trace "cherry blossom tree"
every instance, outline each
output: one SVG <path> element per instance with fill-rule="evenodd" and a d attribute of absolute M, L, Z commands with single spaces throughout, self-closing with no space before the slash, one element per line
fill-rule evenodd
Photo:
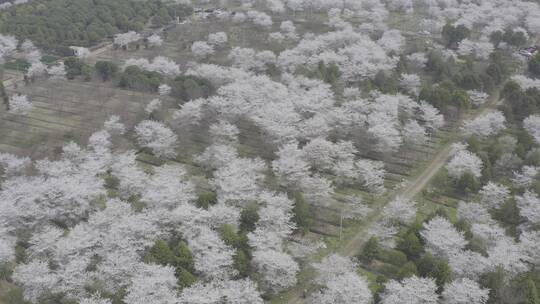
<path fill-rule="evenodd" d="M 408 91 L 416 95 L 418 95 L 420 87 L 421 87 L 421 80 L 419 76 L 415 74 L 402 74 L 401 77 L 400 82 L 399 82 L 401 87 L 402 87 Z"/>
<path fill-rule="evenodd" d="M 130 32 L 116 34 L 114 38 L 114 44 L 115 44 L 121 47 L 127 47 L 129 43 L 135 42 L 141 39 L 141 35 L 133 31 L 128 31 Z"/>
<path fill-rule="evenodd" d="M 163 40 L 159 35 L 155 34 L 153 34 L 147 38 L 149 48 L 150 47 L 159 47 L 163 44 Z"/>
<path fill-rule="evenodd" d="M 300 181 L 300 188 L 304 193 L 304 197 L 309 201 L 313 203 L 320 204 L 328 204 L 331 200 L 334 193 L 334 187 L 331 182 L 327 179 L 317 174 L 305 177 Z"/>
<path fill-rule="evenodd" d="M 512 277 L 529 270 L 529 266 L 524 262 L 527 261 L 527 256 L 513 238 L 505 236 L 507 237 L 501 237 L 491 246 L 487 249 L 488 259 L 492 270 L 499 266 L 503 269 Z"/>
<path fill-rule="evenodd" d="M 389 8 L 393 10 L 401 10 L 407 13 L 412 13 L 414 9 L 412 0 L 387 0 L 386 2 Z"/>
<path fill-rule="evenodd" d="M 208 43 L 213 46 L 218 48 L 222 47 L 226 45 L 228 41 L 228 37 L 226 33 L 224 32 L 215 32 L 217 33 L 212 33 L 208 35 Z"/>
<path fill-rule="evenodd" d="M 256 225 L 256 229 L 260 229 L 266 232 L 275 234 L 282 239 L 284 239 L 290 235 L 297 226 L 291 221 L 293 216 L 292 211 L 294 204 L 286 195 L 279 193 L 273 193 L 264 191 L 266 192 L 261 193 L 259 197 L 259 201 L 263 202 L 264 206 L 260 208 L 259 219 Z"/>
<path fill-rule="evenodd" d="M 532 264 L 538 264 L 540 261 L 540 253 L 537 249 L 540 241 L 540 232 L 536 231 L 524 231 L 520 236 L 520 241 L 519 245 L 521 249 L 524 253 L 526 257 L 526 261 Z"/>
<path fill-rule="evenodd" d="M 142 193 L 141 200 L 142 201 L 154 206 L 169 208 L 177 207 L 179 205 L 187 204 L 195 200 L 195 194 L 194 187 L 187 179 L 185 170 L 183 167 L 176 165 L 164 165 L 155 169 L 155 173 L 147 180 L 145 188 Z"/>
<path fill-rule="evenodd" d="M 169 85 L 165 84 L 161 84 L 158 88 L 158 92 L 160 96 L 166 96 L 170 95 L 172 89 Z"/>
<path fill-rule="evenodd" d="M 196 58 L 201 60 L 206 58 L 215 53 L 214 47 L 206 42 L 202 41 L 197 41 L 192 44 L 191 49 L 191 50 L 193 54 Z"/>
<path fill-rule="evenodd" d="M 384 32 L 382 36 L 377 42 L 386 52 L 390 52 L 392 51 L 397 53 L 401 53 L 405 40 L 400 31 L 395 29 L 391 29 Z"/>
<path fill-rule="evenodd" d="M 460 250 L 450 253 L 448 259 L 453 273 L 455 277 L 460 278 L 468 278 L 472 280 L 476 280 L 483 274 L 491 269 L 493 265 L 489 260 L 480 253 L 469 250 Z"/>
<path fill-rule="evenodd" d="M 9 234 L 9 232 L 5 230 L 7 229 L 0 228 L 0 241 L 1 239 L 0 246 L 0 263 L 4 263 L 12 261 L 16 260 L 15 259 L 15 247 L 17 239 L 13 236 Z"/>
<path fill-rule="evenodd" d="M 9 177 L 18 174 L 23 173 L 25 169 L 29 167 L 31 163 L 30 157 L 18 157 L 15 155 L 7 153 L 0 153 L 0 166 L 3 170 L 3 177 Z"/>
<path fill-rule="evenodd" d="M 419 68 L 419 69 L 424 67 L 428 60 L 425 53 L 417 52 L 415 53 L 413 53 L 406 56 L 407 59 L 414 67 Z"/>
<path fill-rule="evenodd" d="M 36 48 L 34 48 L 27 51 L 26 51 L 24 55 L 28 62 L 31 63 L 31 64 L 40 62 L 42 58 L 42 55 L 40 50 Z"/>
<path fill-rule="evenodd" d="M 478 59 L 485 60 L 489 59 L 489 55 L 493 52 L 494 48 L 493 44 L 488 41 L 473 41 L 466 38 L 459 43 L 458 53 L 461 55 L 471 55 Z"/>
<path fill-rule="evenodd" d="M 273 32 L 269 34 L 269 39 L 276 42 L 277 43 L 282 43 L 285 39 L 285 35 L 279 32 Z"/>
<path fill-rule="evenodd" d="M 359 173 L 359 178 L 363 185 L 371 191 L 379 192 L 384 190 L 384 177 L 386 173 L 383 162 L 370 160 L 366 159 L 361 159 L 356 162 L 356 167 Z"/>
<path fill-rule="evenodd" d="M 523 195 L 516 197 L 516 202 L 519 208 L 519 214 L 530 222 L 535 224 L 540 222 L 540 199 L 536 193 L 530 191 L 526 191 Z"/>
<path fill-rule="evenodd" d="M 78 155 L 66 154 L 66 158 L 57 161 L 43 160 L 38 161 L 33 165 L 37 171 L 36 175 L 19 178 L 11 178 L 3 183 L 0 198 L 4 212 L 0 217 L 0 227 L 19 228 L 25 227 L 30 228 L 53 220 L 68 226 L 73 224 L 92 209 L 90 201 L 106 193 L 102 181 L 98 176 L 105 173 L 108 156 L 106 142 L 104 147 L 98 147 L 98 134 L 90 137 L 90 149 L 82 151 L 74 149 Z M 51 195 L 51 189 L 54 189 L 54 195 Z M 105 135 L 104 140 L 108 140 Z"/>
<path fill-rule="evenodd" d="M 483 204 L 471 202 L 467 203 L 462 201 L 458 203 L 457 213 L 458 219 L 463 219 L 470 223 L 492 224 L 493 222 L 490 214 L 488 209 Z"/>
<path fill-rule="evenodd" d="M 17 266 L 12 276 L 13 280 L 21 285 L 24 290 L 24 298 L 29 301 L 36 303 L 38 297 L 52 290 L 57 283 L 58 277 L 51 273 L 47 263 L 43 261 L 33 261 L 26 264 L 21 264 Z"/>
<path fill-rule="evenodd" d="M 16 38 L 13 36 L 0 34 L 0 63 L 3 63 L 6 57 L 10 56 L 15 50 L 16 52 L 18 42 Z"/>
<path fill-rule="evenodd" d="M 276 13 L 281 13 L 285 11 L 285 7 L 284 3 L 280 0 L 269 0 L 265 2 L 267 2 L 267 5 L 271 12 Z"/>
<path fill-rule="evenodd" d="M 204 304 L 213 303 L 236 304 L 264 304 L 255 283 L 248 279 L 243 279 L 241 280 L 214 280 L 208 283 L 202 282 L 198 282 L 188 288 L 183 289 L 179 301 L 180 304 Z"/>
<path fill-rule="evenodd" d="M 173 304 L 177 303 L 176 286 L 176 282 L 177 280 L 174 274 L 174 269 L 172 266 L 150 265 L 144 265 L 139 272 L 132 278 L 130 287 L 127 290 L 127 294 L 123 301 L 127 304 L 141 304 L 154 303 Z"/>
<path fill-rule="evenodd" d="M 502 112 L 496 111 L 485 114 L 474 119 L 465 121 L 463 128 L 465 134 L 470 135 L 475 135 L 483 137 L 487 137 L 498 133 L 502 130 L 506 128 L 505 124 L 506 120 Z"/>
<path fill-rule="evenodd" d="M 123 135 L 125 132 L 125 125 L 120 122 L 120 117 L 116 115 L 111 115 L 107 121 L 105 121 L 104 125 L 104 129 L 108 132 L 113 135 L 117 134 L 118 135 Z"/>
<path fill-rule="evenodd" d="M 51 79 L 56 80 L 65 80 L 66 74 L 67 76 L 67 72 L 65 69 L 64 62 L 60 62 L 59 64 L 51 66 L 47 69 L 47 73 L 50 77 Z"/>
<path fill-rule="evenodd" d="M 326 283 L 326 288 L 321 291 L 316 292 L 311 299 L 311 303 L 332 304 L 337 304 L 354 303 L 365 304 L 372 303 L 372 297 L 371 292 L 368 287 L 367 281 L 352 271 L 335 277 Z"/>
<path fill-rule="evenodd" d="M 232 20 L 233 22 L 238 23 L 244 23 L 247 18 L 246 14 L 242 12 L 236 12 L 233 17 Z"/>
<path fill-rule="evenodd" d="M 332 254 L 322 259 L 320 263 L 313 264 L 313 267 L 317 270 L 318 274 L 316 281 L 318 284 L 325 285 L 337 277 L 348 273 L 353 272 L 357 265 L 351 259 L 336 254 Z"/>
<path fill-rule="evenodd" d="M 489 290 L 480 287 L 478 283 L 467 278 L 463 278 L 452 282 L 445 285 L 442 294 L 442 303 L 447 304 L 485 304 L 489 297 Z"/>
<path fill-rule="evenodd" d="M 138 144 L 142 147 L 149 148 L 157 157 L 174 157 L 177 138 L 175 133 L 162 123 L 156 121 L 146 120 L 139 123 L 135 128 L 136 137 Z"/>
<path fill-rule="evenodd" d="M 262 287 L 270 292 L 275 293 L 292 286 L 296 284 L 297 281 L 296 276 L 299 270 L 298 264 L 293 260 L 291 256 L 285 253 L 274 250 L 257 250 L 253 252 L 252 264 L 258 272 L 262 274 Z"/>
<path fill-rule="evenodd" d="M 234 143 L 238 141 L 238 135 L 240 134 L 240 130 L 234 125 L 224 120 L 221 120 L 216 123 L 209 126 L 209 131 L 210 135 L 214 143 L 218 143 L 225 144 Z"/>
<path fill-rule="evenodd" d="M 426 129 L 432 133 L 444 126 L 444 118 L 442 114 L 440 114 L 438 110 L 434 107 L 426 102 L 420 102 L 421 120 L 425 122 Z"/>
<path fill-rule="evenodd" d="M 293 22 L 289 20 L 285 21 L 283 21 L 280 26 L 280 30 L 284 33 L 284 35 L 287 39 L 296 40 L 298 39 L 298 36 L 296 32 L 296 28 Z"/>
<path fill-rule="evenodd" d="M 406 225 L 410 224 L 415 219 L 416 215 L 416 203 L 402 197 L 398 197 L 383 207 L 383 216 L 385 220 L 390 222 L 399 224 Z"/>
<path fill-rule="evenodd" d="M 428 140 L 425 128 L 420 125 L 417 121 L 413 120 L 412 120 L 408 122 L 403 126 L 402 134 L 404 140 L 407 144 L 408 143 L 416 145 L 420 145 L 424 144 Z"/>
<path fill-rule="evenodd" d="M 288 33 L 297 31 L 296 30 L 296 28 L 293 22 L 294 21 L 286 20 L 288 21 L 283 21 L 280 26 L 280 30 L 283 32 Z"/>
<path fill-rule="evenodd" d="M 190 125 L 198 125 L 202 119 L 204 112 L 203 112 L 205 104 L 208 102 L 203 99 L 195 99 L 183 104 L 181 108 L 173 113 L 173 120 L 178 124 L 183 126 Z"/>
<path fill-rule="evenodd" d="M 489 96 L 488 94 L 482 91 L 472 90 L 470 90 L 466 92 L 468 94 L 470 99 L 474 105 L 480 105 L 484 104 L 487 100 Z"/>
<path fill-rule="evenodd" d="M 370 227 L 368 231 L 368 236 L 374 236 L 377 238 L 381 245 L 387 248 L 393 248 L 396 246 L 395 237 L 398 232 L 397 226 L 391 225 L 387 223 L 383 222 L 378 222 Z"/>
<path fill-rule="evenodd" d="M 291 71 L 300 65 L 305 65 L 313 67 L 322 61 L 327 64 L 336 64 L 342 73 L 342 77 L 346 80 L 351 81 L 373 77 L 381 70 L 386 71 L 394 68 L 398 58 L 390 57 L 386 54 L 385 50 L 368 37 L 354 31 L 349 27 L 344 28 L 346 29 L 317 36 L 305 37 L 300 42 L 295 48 L 281 52 L 278 59 L 278 65 L 287 71 Z"/>
<path fill-rule="evenodd" d="M 234 47 L 229 54 L 229 59 L 231 59 L 234 67 L 245 69 L 243 70 L 262 71 L 266 69 L 266 64 L 275 63 L 276 57 L 274 53 L 270 51 L 262 51 L 257 53 L 254 49 L 246 48 Z"/>
<path fill-rule="evenodd" d="M 467 243 L 462 232 L 457 231 L 455 227 L 447 220 L 439 216 L 436 216 L 428 222 L 423 224 L 423 229 L 420 234 L 426 243 L 426 249 L 431 252 L 438 255 L 447 256 L 451 253 L 457 250 L 463 249 Z"/>
<path fill-rule="evenodd" d="M 260 26 L 264 28 L 268 28 L 273 25 L 272 19 L 270 16 L 263 12 L 252 10 L 251 10 L 247 12 L 247 17 L 256 25 Z"/>
<path fill-rule="evenodd" d="M 401 304 L 405 303 L 409 304 L 434 304 L 438 303 L 438 296 L 436 293 L 436 287 L 435 280 L 431 278 L 419 278 L 415 276 L 403 279 L 402 282 L 391 280 L 385 285 L 385 290 L 381 295 L 381 304 Z"/>
<path fill-rule="evenodd" d="M 311 165 L 313 167 L 322 170 L 330 170 L 338 161 L 350 160 L 354 159 L 354 154 L 356 151 L 352 142 L 343 142 L 333 143 L 321 137 L 314 139 L 303 147 L 302 151 L 306 159 Z"/>
<path fill-rule="evenodd" d="M 521 88 L 525 90 L 531 88 L 540 88 L 540 80 L 538 79 L 532 79 L 527 77 L 523 75 L 515 75 L 511 77 L 511 80 L 514 81 L 519 84 Z"/>
<path fill-rule="evenodd" d="M 481 197 L 481 202 L 491 208 L 495 208 L 499 207 L 502 203 L 508 199 L 510 194 L 510 190 L 506 186 L 498 184 L 492 182 L 488 182 L 487 184 L 483 186 L 479 193 Z"/>
<path fill-rule="evenodd" d="M 227 166 L 230 162 L 238 158 L 238 154 L 237 150 L 229 145 L 223 144 L 214 144 L 207 147 L 204 152 L 194 158 L 194 161 L 205 169 L 209 171 L 217 169 L 223 167 Z"/>
<path fill-rule="evenodd" d="M 145 108 L 145 112 L 149 114 L 150 114 L 160 109 L 162 105 L 162 101 L 161 100 L 156 98 L 150 101 Z"/>
<path fill-rule="evenodd" d="M 112 301 L 108 299 L 101 298 L 101 297 L 98 293 L 94 294 L 90 297 L 81 299 L 82 300 L 78 303 L 81 304 L 112 304 Z"/>
<path fill-rule="evenodd" d="M 32 79 L 33 78 L 45 75 L 47 72 L 47 66 L 43 63 L 39 61 L 40 62 L 35 62 L 31 63 L 30 67 L 27 69 L 26 74 L 28 77 Z"/>
<path fill-rule="evenodd" d="M 465 150 L 459 150 L 452 156 L 451 160 L 447 163 L 446 168 L 449 174 L 452 178 L 459 179 L 463 174 L 468 173 L 472 174 L 474 177 L 479 178 L 482 174 L 481 172 L 483 164 L 480 158 L 473 153 L 469 151 Z"/>
<path fill-rule="evenodd" d="M 252 200 L 256 199 L 260 191 L 260 184 L 264 179 L 263 171 L 266 170 L 266 164 L 259 159 L 238 158 L 233 160 L 225 166 L 220 168 L 214 173 L 214 177 L 212 180 L 212 184 L 216 191 L 218 196 L 218 200 L 224 202 L 239 202 Z"/>
<path fill-rule="evenodd" d="M 22 95 L 18 94 L 10 97 L 8 102 L 9 106 L 9 112 L 13 114 L 22 115 L 26 115 L 32 110 L 33 106 L 26 95 Z"/>
<path fill-rule="evenodd" d="M 524 119 L 523 123 L 523 127 L 536 142 L 538 144 L 540 144 L 540 116 L 538 115 L 532 115 Z"/>
<path fill-rule="evenodd" d="M 298 185 L 299 181 L 309 175 L 309 163 L 305 160 L 303 151 L 298 148 L 298 143 L 294 141 L 289 143 L 288 143 L 279 148 L 278 152 L 276 153 L 277 157 L 272 163 L 272 169 L 283 185 L 291 186 Z"/>
<path fill-rule="evenodd" d="M 381 152 L 388 153 L 394 152 L 401 146 L 402 142 L 402 138 L 400 133 L 397 128 L 397 124 L 393 121 L 386 115 L 375 115 L 371 114 L 369 118 L 371 120 L 371 124 L 367 132 L 377 140 L 376 145 L 376 149 Z"/>
<path fill-rule="evenodd" d="M 512 182 L 516 188 L 526 188 L 531 186 L 538 175 L 539 173 L 539 168 L 535 166 L 523 166 L 521 172 L 514 172 L 514 177 L 512 178 Z"/>
<path fill-rule="evenodd" d="M 123 69 L 129 66 L 136 66 L 142 69 L 147 71 L 156 72 L 169 76 L 176 76 L 180 74 L 180 69 L 178 65 L 172 60 L 166 57 L 162 56 L 158 56 L 150 61 L 148 59 L 142 58 L 135 59 L 133 58 L 128 59 L 124 64 Z"/>

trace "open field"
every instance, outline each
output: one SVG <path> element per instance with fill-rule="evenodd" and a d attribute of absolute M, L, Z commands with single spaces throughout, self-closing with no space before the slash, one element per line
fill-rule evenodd
<path fill-rule="evenodd" d="M 111 115 L 119 115 L 126 124 L 131 127 L 143 117 L 144 107 L 153 97 L 152 95 L 133 91 L 129 91 L 111 87 L 107 84 L 72 81 L 55 82 L 51 81 L 38 81 L 26 86 L 20 84 L 15 88 L 11 86 L 7 87 L 8 94 L 21 93 L 30 97 L 35 106 L 30 114 L 25 117 L 8 113 L 3 107 L 0 111 L 0 146 L 2 151 L 39 158 L 51 155 L 67 141 L 72 140 L 84 144 L 88 136 L 101 127 L 104 121 Z"/>

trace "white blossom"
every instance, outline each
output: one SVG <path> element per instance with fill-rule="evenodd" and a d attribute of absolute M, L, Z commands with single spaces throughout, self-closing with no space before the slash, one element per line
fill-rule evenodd
<path fill-rule="evenodd" d="M 402 197 L 398 197 L 383 207 L 383 218 L 391 223 L 395 222 L 399 224 L 406 225 L 411 223 L 415 219 L 416 215 L 416 203 Z"/>
<path fill-rule="evenodd" d="M 160 84 L 158 88 L 158 92 L 160 96 L 167 96 L 169 95 L 171 91 L 171 87 L 169 85 L 165 84 Z"/>
<path fill-rule="evenodd" d="M 540 115 L 532 115 L 524 119 L 523 123 L 523 127 L 536 142 L 538 144 L 540 144 Z"/>
<path fill-rule="evenodd" d="M 466 92 L 468 94 L 470 99 L 474 105 L 481 105 L 485 103 L 489 97 L 490 96 L 486 93 L 482 91 L 472 90 L 470 90 Z"/>
<path fill-rule="evenodd" d="M 502 130 L 506 128 L 505 124 L 506 120 L 503 114 L 499 111 L 496 111 L 485 114 L 474 119 L 465 121 L 464 124 L 463 129 L 467 135 L 475 135 L 485 137 L 497 134 Z"/>
<path fill-rule="evenodd" d="M 171 304 L 177 304 L 176 285 L 177 280 L 174 274 L 174 269 L 172 266 L 150 265 L 144 265 L 135 276 L 131 279 L 132 283 L 127 290 L 127 294 L 124 300 L 126 304 L 146 304 L 150 303 Z"/>
<path fill-rule="evenodd" d="M 156 121 L 146 120 L 139 123 L 135 128 L 138 145 L 151 149 L 153 153 L 159 157 L 170 157 L 174 156 L 175 152 L 174 150 L 176 146 L 177 136 L 167 127 L 163 124 Z"/>
<path fill-rule="evenodd" d="M 150 101 L 145 108 L 145 112 L 149 114 L 150 114 L 160 109 L 162 105 L 162 101 L 161 100 L 156 98 Z"/>
<path fill-rule="evenodd" d="M 163 40 L 159 35 L 155 34 L 153 34 L 147 38 L 148 44 L 151 47 L 159 47 L 163 44 Z"/>
<path fill-rule="evenodd" d="M 198 59 L 204 59 L 215 53 L 214 47 L 206 42 L 202 41 L 197 41 L 192 44 L 191 50 L 194 56 Z"/>
<path fill-rule="evenodd" d="M 463 278 L 452 282 L 445 285 L 442 294 L 442 303 L 447 304 L 485 304 L 489 297 L 489 290 L 480 287 L 478 283 L 467 278 Z"/>
<path fill-rule="evenodd" d="M 444 218 L 438 216 L 423 224 L 424 229 L 419 233 L 426 242 L 426 249 L 431 252 L 438 255 L 448 256 L 451 253 L 464 248 L 467 243 L 462 232 L 457 231 L 453 225 L 449 221 Z"/>
<path fill-rule="evenodd" d="M 495 208 L 498 207 L 505 201 L 509 198 L 510 192 L 506 186 L 498 184 L 492 182 L 488 182 L 487 184 L 483 186 L 479 193 L 481 197 L 481 202 L 491 208 Z"/>
<path fill-rule="evenodd" d="M 463 174 L 468 173 L 477 178 L 481 177 L 481 172 L 483 164 L 480 158 L 473 153 L 469 151 L 465 150 L 460 150 L 453 156 L 446 166 L 449 175 L 454 178 L 459 179 Z"/>
<path fill-rule="evenodd" d="M 121 47 L 126 46 L 130 43 L 135 42 L 141 39 L 141 35 L 133 31 L 128 31 L 130 32 L 116 34 L 114 38 L 114 44 L 121 46 Z"/>
<path fill-rule="evenodd" d="M 15 114 L 22 115 L 26 115 L 32 110 L 33 106 L 26 95 L 14 95 L 9 98 L 8 104 L 9 102 L 9 112 Z"/>
<path fill-rule="evenodd" d="M 66 75 L 67 73 L 65 69 L 64 62 L 60 62 L 59 64 L 51 66 L 47 69 L 47 73 L 50 77 L 51 79 L 56 80 L 65 80 Z"/>
<path fill-rule="evenodd" d="M 252 262 L 257 271 L 262 274 L 262 278 L 263 288 L 272 292 L 278 292 L 284 289 L 295 285 L 297 281 L 296 276 L 299 270 L 299 266 L 292 258 L 292 257 L 285 253 L 273 250 L 267 250 L 261 251 L 257 250 L 253 252 L 253 257 Z"/>
<path fill-rule="evenodd" d="M 516 197 L 517 206 L 519 207 L 519 212 L 521 216 L 525 218 L 529 221 L 533 223 L 540 223 L 540 199 L 536 193 L 530 191 L 526 191 L 523 195 Z"/>
<path fill-rule="evenodd" d="M 415 276 L 403 279 L 402 282 L 391 280 L 385 284 L 385 290 L 381 295 L 381 304 L 436 304 L 438 301 L 438 296 L 436 293 L 436 285 L 434 279 L 430 278 L 419 278 Z"/>
<path fill-rule="evenodd" d="M 228 37 L 226 33 L 224 32 L 215 32 L 217 33 L 212 33 L 208 35 L 208 43 L 216 47 L 222 47 L 227 43 L 228 39 Z"/>

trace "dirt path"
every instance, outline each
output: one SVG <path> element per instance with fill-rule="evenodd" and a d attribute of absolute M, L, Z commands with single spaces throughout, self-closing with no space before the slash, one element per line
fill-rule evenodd
<path fill-rule="evenodd" d="M 451 147 L 453 143 L 457 142 L 461 139 L 459 131 L 453 131 L 448 142 L 442 145 L 437 153 L 433 156 L 424 170 L 404 187 L 389 195 L 386 200 L 378 205 L 368 217 L 363 226 L 356 231 L 355 235 L 344 243 L 338 251 L 339 255 L 352 257 L 360 251 L 363 245 L 369 238 L 367 230 L 382 219 L 382 213 L 384 206 L 398 196 L 404 197 L 408 199 L 412 199 L 424 189 L 438 172 L 442 169 L 451 155 Z M 287 303 L 298 304 L 305 303 L 303 296 L 305 286 L 310 284 L 305 283 L 290 290 L 281 298 L 279 303 Z M 500 102 L 497 94 L 493 94 L 484 106 L 464 117 L 456 124 L 459 125 L 465 120 L 475 118 L 485 113 L 494 109 Z"/>
<path fill-rule="evenodd" d="M 432 179 L 446 163 L 450 156 L 451 148 L 451 144 L 449 143 L 442 146 L 441 150 L 434 156 L 424 171 L 405 187 L 401 189 L 396 193 L 390 196 L 383 204 L 379 204 L 375 210 L 371 213 L 367 222 L 357 234 L 345 244 L 339 252 L 341 255 L 351 257 L 358 253 L 358 251 L 369 238 L 367 231 L 371 226 L 382 219 L 383 211 L 385 205 L 399 196 L 403 197 L 407 199 L 412 199 L 425 188 Z"/>

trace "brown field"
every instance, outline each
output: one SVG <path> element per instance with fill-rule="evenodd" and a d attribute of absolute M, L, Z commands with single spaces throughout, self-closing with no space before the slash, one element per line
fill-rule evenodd
<path fill-rule="evenodd" d="M 21 82 L 7 87 L 8 94 L 18 93 L 27 95 L 35 106 L 27 116 L 22 116 L 8 113 L 3 106 L 0 110 L 0 151 L 13 153 L 38 158 L 51 155 L 65 142 L 71 140 L 83 144 L 91 133 L 101 128 L 104 121 L 111 115 L 119 115 L 124 123 L 130 127 L 143 118 L 144 108 L 147 103 L 156 96 L 148 94 L 114 88 L 109 84 L 97 82 L 39 80 L 26 86 Z M 7 77 L 12 73 L 6 73 Z"/>

